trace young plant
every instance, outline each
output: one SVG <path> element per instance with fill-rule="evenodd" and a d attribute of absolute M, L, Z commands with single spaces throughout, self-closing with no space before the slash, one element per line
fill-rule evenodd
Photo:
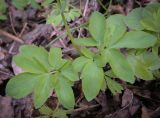
<path fill-rule="evenodd" d="M 54 24 L 56 26 L 60 25 L 64 25 L 63 20 L 61 14 L 61 12 L 63 12 L 65 17 L 68 22 L 76 20 L 74 19 L 80 16 L 80 14 L 81 14 L 79 9 L 75 8 L 75 7 L 70 5 L 69 2 L 70 1 L 64 0 L 60 0 L 61 4 L 61 8 L 57 2 L 52 5 L 53 6 L 53 10 L 51 12 L 48 16 L 47 19 L 47 23 L 50 24 Z M 49 3 L 51 3 L 50 1 Z"/>
<path fill-rule="evenodd" d="M 143 31 L 137 26 L 139 30 L 135 30 L 127 31 L 127 27 L 125 23 L 125 16 L 117 14 L 111 16 L 106 19 L 101 13 L 97 12 L 93 12 L 89 20 L 89 26 L 88 28 L 91 35 L 90 37 L 80 38 L 76 38 L 71 42 L 77 45 L 84 46 L 79 50 L 81 55 L 72 61 L 70 60 L 62 59 L 62 54 L 61 49 L 57 48 L 51 48 L 48 53 L 44 48 L 31 45 L 22 46 L 20 49 L 20 54 L 14 57 L 13 59 L 17 66 L 21 67 L 24 71 L 24 72 L 14 77 L 8 82 L 6 90 L 7 95 L 11 96 L 15 98 L 21 98 L 33 92 L 34 94 L 34 103 L 36 108 L 41 107 L 54 90 L 57 96 L 60 103 L 66 108 L 73 108 L 75 104 L 75 100 L 74 95 L 72 88 L 74 82 L 79 80 L 78 73 L 80 73 L 80 78 L 82 82 L 82 89 L 86 99 L 89 101 L 93 100 L 98 94 L 100 90 L 105 90 L 106 86 L 110 89 L 113 94 L 120 93 L 123 89 L 121 85 L 113 79 L 118 78 L 123 81 L 128 82 L 132 84 L 135 82 L 135 76 L 141 79 L 146 80 L 150 80 L 154 79 L 153 73 L 160 68 L 160 60 L 158 56 L 147 50 L 149 47 L 154 47 L 157 42 L 157 38 L 154 34 L 149 32 L 145 30 Z M 103 68 L 107 67 L 106 66 L 111 68 L 107 70 Z M 94 47 L 94 52 L 89 49 Z"/>

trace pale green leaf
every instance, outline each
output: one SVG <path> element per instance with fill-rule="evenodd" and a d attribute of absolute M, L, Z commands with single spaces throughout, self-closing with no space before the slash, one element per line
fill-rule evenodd
<path fill-rule="evenodd" d="M 56 88 L 55 87 L 56 94 L 60 103 L 66 108 L 68 109 L 73 108 L 75 104 L 75 100 L 73 91 L 70 85 L 63 76 L 60 75 L 58 79 L 58 82 Z"/>
<path fill-rule="evenodd" d="M 79 77 L 77 72 L 75 72 L 71 66 L 70 64 L 70 66 L 66 68 L 61 70 L 61 74 L 69 80 L 71 81 L 75 81 L 79 80 Z"/>
<path fill-rule="evenodd" d="M 100 54 L 102 55 L 96 55 L 94 58 L 94 60 L 98 67 L 104 67 L 106 64 L 108 60 L 107 59 L 105 54 Z"/>
<path fill-rule="evenodd" d="M 62 52 L 60 48 L 51 48 L 49 54 L 48 60 L 49 60 L 50 65 L 52 65 L 54 69 L 58 70 L 59 69 L 66 63 L 66 60 L 62 59 Z"/>
<path fill-rule="evenodd" d="M 107 18 L 106 23 L 106 28 L 104 40 L 105 40 L 105 46 L 111 46 L 117 42 L 125 33 L 127 29 L 125 24 L 123 20 L 124 16 L 119 14 L 115 14 L 117 15 L 113 15 Z"/>
<path fill-rule="evenodd" d="M 142 60 L 140 60 L 134 56 L 130 55 L 129 57 L 128 55 L 128 59 L 133 70 L 135 75 L 140 78 L 146 80 L 153 80 L 153 76 L 151 71 L 149 71 L 149 69 L 140 61 Z"/>
<path fill-rule="evenodd" d="M 13 58 L 13 59 L 17 66 L 21 67 L 25 72 L 36 73 L 44 73 L 48 71 L 42 66 L 41 65 L 41 64 L 37 62 L 38 61 L 32 58 L 29 58 L 28 56 L 28 58 L 21 55 L 18 55 Z"/>
<path fill-rule="evenodd" d="M 73 62 L 72 64 L 74 71 L 79 72 L 81 72 L 83 68 L 88 62 L 90 59 L 87 58 L 83 56 L 76 58 Z"/>
<path fill-rule="evenodd" d="M 43 75 L 39 77 L 38 76 L 38 80 L 36 84 L 35 83 L 34 92 L 34 104 L 35 108 L 40 108 L 46 101 L 50 95 L 53 89 L 52 82 L 50 77 L 52 77 L 48 74 L 45 74 Z"/>
<path fill-rule="evenodd" d="M 95 54 L 88 49 L 86 48 L 81 48 L 80 50 L 83 55 L 88 58 L 92 59 L 94 55 Z"/>
<path fill-rule="evenodd" d="M 104 18 L 103 14 L 100 13 L 96 11 L 97 12 L 93 12 L 90 17 L 89 22 L 89 30 L 94 39 L 98 42 L 102 42 L 104 37 L 106 23 L 105 22 L 105 16 Z"/>
<path fill-rule="evenodd" d="M 101 88 L 103 83 L 104 75 L 103 69 L 98 67 L 94 62 L 90 61 L 90 62 L 86 64 L 83 70 L 81 75 L 82 81 L 82 89 L 84 93 L 85 97 L 88 101 L 90 101 L 95 98 L 98 94 Z"/>
<path fill-rule="evenodd" d="M 130 31 L 132 32 L 127 32 L 124 37 L 120 40 L 114 45 L 110 48 L 148 48 L 154 45 L 156 42 L 157 41 L 155 36 L 152 35 L 148 33 L 141 31 Z"/>
<path fill-rule="evenodd" d="M 107 85 L 110 90 L 114 96 L 115 95 L 118 93 L 121 93 L 123 89 L 123 87 L 117 82 L 113 80 L 108 77 L 106 77 Z"/>
<path fill-rule="evenodd" d="M 98 45 L 96 41 L 92 38 L 76 38 L 74 41 L 76 45 L 85 46 L 97 46 Z"/>
<path fill-rule="evenodd" d="M 51 69 L 50 68 L 50 66 L 48 60 L 48 54 L 47 49 L 46 51 L 43 47 L 39 47 L 34 45 L 24 45 L 20 47 L 20 55 L 21 55 L 27 58 L 31 58 L 35 60 L 36 61 L 47 70 Z"/>
<path fill-rule="evenodd" d="M 6 89 L 6 93 L 7 95 L 17 99 L 22 98 L 26 96 L 32 92 L 35 84 L 37 82 L 38 76 L 37 74 L 25 73 L 21 73 L 23 74 L 20 74 L 10 79 L 8 83 L 7 84 Z"/>
<path fill-rule="evenodd" d="M 128 61 L 124 55 L 119 51 L 118 50 L 110 49 L 112 50 L 107 50 L 106 53 L 107 54 L 109 59 L 109 63 L 115 75 L 121 79 L 127 82 L 134 83 L 135 80 L 133 71 L 131 67 L 128 62 Z"/>
<path fill-rule="evenodd" d="M 124 19 L 125 22 L 128 27 L 135 30 L 143 30 L 144 29 L 140 22 L 140 21 L 142 18 L 143 8 L 135 8 L 137 9 L 133 9 Z"/>

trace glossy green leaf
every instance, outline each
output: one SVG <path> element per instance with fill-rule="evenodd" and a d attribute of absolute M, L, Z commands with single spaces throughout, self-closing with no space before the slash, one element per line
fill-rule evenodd
<path fill-rule="evenodd" d="M 38 76 L 37 74 L 25 73 L 21 73 L 23 74 L 20 74 L 12 78 L 7 84 L 6 89 L 6 93 L 7 95 L 17 99 L 22 98 L 26 96 L 32 92 L 35 84 L 37 82 Z"/>
<path fill-rule="evenodd" d="M 113 15 L 107 18 L 106 23 L 106 30 L 104 39 L 105 41 L 105 46 L 111 46 L 117 42 L 125 33 L 127 29 L 125 24 L 123 20 L 124 18 L 124 16 L 119 14 L 115 14 L 117 15 Z"/>
<path fill-rule="evenodd" d="M 133 9 L 124 19 L 125 22 L 128 27 L 135 30 L 143 30 L 144 29 L 140 22 L 142 18 L 143 8 L 135 8 L 137 9 Z"/>
<path fill-rule="evenodd" d="M 35 108 L 38 108 L 42 106 L 46 101 L 50 95 L 53 89 L 53 88 L 50 76 L 49 74 L 45 74 L 39 77 L 37 82 L 36 83 L 35 87 L 34 88 L 34 104 Z"/>
<path fill-rule="evenodd" d="M 106 76 L 107 85 L 110 90 L 114 96 L 115 95 L 118 93 L 121 93 L 123 89 L 123 87 L 117 82 L 107 77 Z"/>
<path fill-rule="evenodd" d="M 58 70 L 59 69 L 66 63 L 66 60 L 63 60 L 62 57 L 62 52 L 60 48 L 51 48 L 49 54 L 48 60 L 49 60 L 50 65 L 52 65 L 54 69 Z"/>
<path fill-rule="evenodd" d="M 59 80 L 55 89 L 56 93 L 57 96 L 59 101 L 64 107 L 68 109 L 73 108 L 75 104 L 75 100 L 73 91 L 70 85 L 66 80 L 67 79 L 63 78 L 64 77 L 60 75 L 58 79 Z"/>
<path fill-rule="evenodd" d="M 133 70 L 135 75 L 140 78 L 146 80 L 153 80 L 153 76 L 151 71 L 149 71 L 149 69 L 142 63 L 140 59 L 138 59 L 134 56 L 130 55 L 129 57 L 128 55 L 128 59 Z"/>
<path fill-rule="evenodd" d="M 87 58 L 83 56 L 76 58 L 73 62 L 72 64 L 74 71 L 79 72 L 81 72 L 84 67 L 89 61 L 90 59 Z"/>
<path fill-rule="evenodd" d="M 105 22 L 105 16 L 104 18 L 103 14 L 100 13 L 96 11 L 97 12 L 93 12 L 90 17 L 89 22 L 89 30 L 94 39 L 98 42 L 102 42 L 104 37 L 106 23 Z"/>
<path fill-rule="evenodd" d="M 121 79 L 127 82 L 134 83 L 135 80 L 133 71 L 130 65 L 129 65 L 128 61 L 124 55 L 120 52 L 117 50 L 112 49 L 107 51 L 106 50 L 106 54 L 107 54 L 109 59 L 109 63 L 115 75 Z"/>
<path fill-rule="evenodd" d="M 120 40 L 114 45 L 110 48 L 148 48 L 154 45 L 156 42 L 157 41 L 155 36 L 152 35 L 148 33 L 141 31 L 130 31 L 132 32 L 127 32 L 124 37 Z"/>
<path fill-rule="evenodd" d="M 97 46 L 99 44 L 92 38 L 76 38 L 74 41 L 76 45 L 85 46 Z"/>
<path fill-rule="evenodd" d="M 94 62 L 90 61 L 90 62 L 86 64 L 83 70 L 81 75 L 82 81 L 82 89 L 87 100 L 90 101 L 95 98 L 98 94 L 102 86 L 103 81 L 104 77 L 104 73 L 102 68 L 99 68 Z"/>

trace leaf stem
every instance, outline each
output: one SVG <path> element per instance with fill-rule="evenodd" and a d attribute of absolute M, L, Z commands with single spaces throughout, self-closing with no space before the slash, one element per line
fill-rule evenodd
<path fill-rule="evenodd" d="M 74 43 L 74 39 L 71 33 L 70 29 L 68 25 L 65 17 L 63 12 L 61 12 L 61 16 L 63 21 L 65 25 L 66 32 L 71 42 L 76 50 L 80 53 L 80 50 L 78 46 Z M 58 4 L 60 8 L 62 7 L 61 4 L 60 0 L 57 0 Z"/>

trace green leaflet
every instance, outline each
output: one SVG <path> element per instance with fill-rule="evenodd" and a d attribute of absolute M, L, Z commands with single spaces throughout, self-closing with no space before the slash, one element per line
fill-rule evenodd
<path fill-rule="evenodd" d="M 84 66 L 88 63 L 90 59 L 87 58 L 83 56 L 76 58 L 73 62 L 72 64 L 74 71 L 79 72 L 81 72 Z"/>
<path fill-rule="evenodd" d="M 74 72 L 73 68 L 71 67 L 73 66 L 68 66 L 70 67 L 64 68 L 61 72 L 61 74 L 69 80 L 72 81 L 78 81 L 79 80 L 78 73 Z"/>
<path fill-rule="evenodd" d="M 112 46 L 114 44 L 119 40 L 120 40 L 120 39 L 125 33 L 127 29 L 125 24 L 123 20 L 124 16 L 123 16 L 119 14 L 115 14 L 117 15 L 113 15 L 107 18 L 106 23 L 106 29 L 104 38 L 104 42 L 106 47 Z"/>
<path fill-rule="evenodd" d="M 1 14 L 6 12 L 6 8 L 7 8 L 5 1 L 6 0 L 0 0 L 0 17 L 1 15 Z"/>
<path fill-rule="evenodd" d="M 108 61 L 106 55 L 102 53 L 102 54 L 95 55 L 94 60 L 98 67 L 104 67 Z"/>
<path fill-rule="evenodd" d="M 121 40 L 119 40 L 116 44 L 109 48 L 147 48 L 153 46 L 156 42 L 157 41 L 156 37 L 148 33 L 141 31 L 130 31 L 132 32 L 127 32 Z"/>
<path fill-rule="evenodd" d="M 22 98 L 26 96 L 32 92 L 34 88 L 35 83 L 37 82 L 38 78 L 39 75 L 35 74 L 27 73 L 24 73 L 20 74 L 12 78 L 7 84 L 6 89 L 6 93 L 8 96 L 12 96 L 12 97 L 17 99 Z"/>
<path fill-rule="evenodd" d="M 54 69 L 58 70 L 59 69 L 67 62 L 66 60 L 62 59 L 62 52 L 60 48 L 51 48 L 49 54 L 48 60 L 49 60 L 50 65 L 52 65 Z"/>
<path fill-rule="evenodd" d="M 23 10 L 25 6 L 26 7 L 28 3 L 28 0 L 12 0 L 12 4 L 18 9 Z"/>
<path fill-rule="evenodd" d="M 82 79 L 82 89 L 87 100 L 90 101 L 95 98 L 98 94 L 102 86 L 103 81 L 104 77 L 104 73 L 102 68 L 100 68 L 92 61 L 90 61 L 90 62 L 86 64 L 82 71 L 81 77 Z"/>
<path fill-rule="evenodd" d="M 92 38 L 76 38 L 74 41 L 76 45 L 85 46 L 97 46 L 99 44 Z"/>
<path fill-rule="evenodd" d="M 93 12 L 91 15 L 90 19 L 89 20 L 89 31 L 94 39 L 98 42 L 98 44 L 102 43 L 103 41 L 105 30 L 106 27 L 105 26 L 106 22 L 105 24 L 105 18 L 101 13 L 97 12 Z"/>
<path fill-rule="evenodd" d="M 43 48 L 30 45 L 24 45 L 26 46 L 22 46 L 20 49 L 20 54 L 14 57 L 13 60 L 16 64 L 17 65 L 23 69 L 27 72 L 36 73 L 44 73 L 49 71 L 50 67 L 49 63 L 48 62 L 48 52 Z"/>
<path fill-rule="evenodd" d="M 137 9 L 133 9 L 124 19 L 125 22 L 128 27 L 135 30 L 143 30 L 144 29 L 140 22 L 142 18 L 143 8 L 135 8 Z"/>
<path fill-rule="evenodd" d="M 155 54 L 148 52 L 146 52 L 142 54 L 141 57 L 144 64 L 145 65 L 151 70 L 156 70 L 160 68 L 160 59 L 157 55 L 153 55 Z"/>
<path fill-rule="evenodd" d="M 94 53 L 89 50 L 90 49 L 85 48 L 81 48 L 80 50 L 82 54 L 86 57 L 90 59 L 93 59 Z"/>
<path fill-rule="evenodd" d="M 36 9 L 40 8 L 39 4 L 34 0 L 12 0 L 12 4 L 18 9 L 22 10 L 29 4 L 31 4 L 32 7 Z"/>
<path fill-rule="evenodd" d="M 131 55 L 127 57 L 129 58 L 128 59 L 133 70 L 135 75 L 140 78 L 146 80 L 153 80 L 153 76 L 151 71 L 149 71 L 148 67 L 147 67 L 142 63 L 141 59 L 137 59 L 139 58 Z"/>
<path fill-rule="evenodd" d="M 50 95 L 53 89 L 52 83 L 51 80 L 51 75 L 47 74 L 43 75 L 38 78 L 38 80 L 35 85 L 34 92 L 34 104 L 35 108 L 38 108 L 42 106 L 48 98 Z"/>
<path fill-rule="evenodd" d="M 110 90 L 114 96 L 115 95 L 118 93 L 121 93 L 123 89 L 123 87 L 117 82 L 111 79 L 106 76 L 105 78 L 106 78 L 107 85 Z"/>
<path fill-rule="evenodd" d="M 57 79 L 58 79 L 58 82 L 55 89 L 56 93 L 56 94 L 58 97 L 58 99 L 63 106 L 68 109 L 73 108 L 75 104 L 75 100 L 74 96 L 73 91 L 70 84 L 64 77 L 60 75 Z"/>
<path fill-rule="evenodd" d="M 115 75 L 121 79 L 127 82 L 134 83 L 135 80 L 134 75 L 134 74 L 131 67 L 128 62 L 125 56 L 120 52 L 117 50 L 111 49 L 106 51 L 106 55 L 107 55 L 109 59 L 109 63 Z"/>

